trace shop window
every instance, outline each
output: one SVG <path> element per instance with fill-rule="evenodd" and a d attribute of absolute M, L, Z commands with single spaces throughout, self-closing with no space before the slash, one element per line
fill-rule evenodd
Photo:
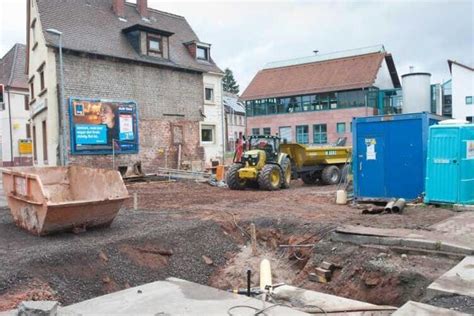
<path fill-rule="evenodd" d="M 302 126 L 296 126 L 296 139 L 297 143 L 303 144 L 307 144 L 309 143 L 308 136 L 308 126 L 306 125 Z"/>
<path fill-rule="evenodd" d="M 313 143 L 316 144 L 326 144 L 327 142 L 327 125 L 325 124 L 316 124 L 318 125 L 313 125 Z"/>

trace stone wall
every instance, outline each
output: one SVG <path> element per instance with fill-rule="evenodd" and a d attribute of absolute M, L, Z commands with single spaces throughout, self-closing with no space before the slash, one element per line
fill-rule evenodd
<path fill-rule="evenodd" d="M 115 156 L 115 165 L 129 165 L 136 161 L 141 161 L 145 172 L 152 172 L 155 167 L 177 167 L 178 153 L 179 144 L 181 143 L 182 161 L 191 161 L 203 160 L 203 152 L 199 140 L 199 123 L 202 119 L 200 112 L 202 108 L 203 92 L 203 81 L 201 73 L 135 64 L 106 59 L 87 57 L 65 54 L 64 59 L 65 83 L 65 97 L 112 99 L 117 100 L 132 100 L 137 103 L 139 124 L 139 154 L 124 154 Z M 113 160 L 111 155 L 69 155 L 69 163 L 111 168 Z M 67 139 L 69 149 L 69 118 L 68 118 Z"/>

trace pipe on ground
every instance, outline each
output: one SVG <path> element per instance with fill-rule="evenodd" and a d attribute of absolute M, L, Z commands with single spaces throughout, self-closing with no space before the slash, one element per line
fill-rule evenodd
<path fill-rule="evenodd" d="M 401 198 L 394 203 L 392 210 L 395 213 L 402 213 L 404 208 L 405 208 L 406 203 L 405 199 Z"/>
<path fill-rule="evenodd" d="M 386 211 L 384 212 L 391 213 L 392 211 L 392 209 L 396 201 L 397 200 L 393 200 L 389 201 L 386 205 L 384 209 Z"/>

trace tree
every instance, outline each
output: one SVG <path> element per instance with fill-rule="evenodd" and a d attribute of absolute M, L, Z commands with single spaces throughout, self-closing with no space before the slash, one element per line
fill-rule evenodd
<path fill-rule="evenodd" d="M 238 94 L 239 92 L 239 86 L 236 81 L 233 74 L 232 70 L 226 67 L 225 72 L 223 79 L 223 87 L 224 91 L 235 94 Z"/>

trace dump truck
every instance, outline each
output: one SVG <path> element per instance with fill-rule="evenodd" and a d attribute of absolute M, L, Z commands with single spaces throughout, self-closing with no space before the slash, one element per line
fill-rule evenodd
<path fill-rule="evenodd" d="M 352 147 L 348 146 L 311 146 L 295 143 L 285 143 L 280 145 L 281 152 L 286 153 L 290 158 L 292 165 L 292 179 L 301 178 L 305 184 L 314 184 L 319 183 L 329 185 L 337 184 L 341 181 L 341 177 L 347 175 L 352 153 Z"/>
<path fill-rule="evenodd" d="M 77 166 L 68 166 L 66 167 L 26 167 L 4 168 L 0 169 L 3 174 L 3 187 L 13 219 L 17 225 L 35 235 L 41 236 L 56 232 L 78 229 L 82 230 L 92 227 L 106 227 L 110 226 L 124 201 L 130 196 L 118 171 Z"/>
<path fill-rule="evenodd" d="M 314 147 L 295 143 L 286 143 L 280 144 L 280 138 L 275 136 L 259 135 L 251 135 L 247 143 L 247 150 L 240 150 L 235 152 L 243 152 L 234 158 L 234 163 L 227 172 L 227 186 L 233 190 L 241 190 L 247 187 L 255 187 L 266 190 L 275 190 L 288 188 L 292 179 L 302 178 L 304 184 L 336 184 L 340 182 L 342 176 L 347 173 L 346 169 L 352 153 L 352 147 L 340 146 Z"/>

